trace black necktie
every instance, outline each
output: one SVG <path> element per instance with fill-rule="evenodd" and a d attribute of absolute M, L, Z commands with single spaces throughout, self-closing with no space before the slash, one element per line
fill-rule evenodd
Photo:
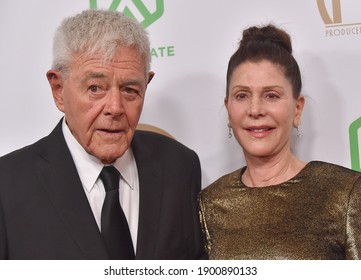
<path fill-rule="evenodd" d="M 100 173 L 100 178 L 105 186 L 106 194 L 101 215 L 101 232 L 110 256 L 110 259 L 135 259 L 134 251 L 131 237 L 127 221 L 119 201 L 119 186 L 120 174 L 114 166 L 105 166 Z"/>

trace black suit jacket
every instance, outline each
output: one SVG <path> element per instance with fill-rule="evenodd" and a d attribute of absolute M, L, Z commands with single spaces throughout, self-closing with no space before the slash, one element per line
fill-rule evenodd
<path fill-rule="evenodd" d="M 108 255 L 84 191 L 74 163 L 63 136 L 60 122 L 51 134 L 35 143 L 0 158 L 0 259 L 107 259 Z M 192 151 L 173 139 L 152 132 L 137 131 L 133 137 L 132 146 L 139 174 L 140 196 L 139 220 L 136 259 L 195 259 L 204 257 L 203 246 L 199 222 L 196 197 L 200 189 L 200 163 L 197 155 Z"/>

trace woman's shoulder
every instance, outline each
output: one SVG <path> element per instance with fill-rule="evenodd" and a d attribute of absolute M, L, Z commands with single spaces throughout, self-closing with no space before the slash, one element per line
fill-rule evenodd
<path fill-rule="evenodd" d="M 313 179 L 317 184 L 317 182 L 321 184 L 329 186 L 329 187 L 334 186 L 338 189 L 349 189 L 356 185 L 361 185 L 361 172 L 356 171 L 346 167 L 332 163 L 320 161 L 313 161 L 308 164 L 309 165 L 308 169 L 309 177 Z"/>
<path fill-rule="evenodd" d="M 241 176 L 242 172 L 245 167 L 243 167 L 232 172 L 224 175 L 219 178 L 205 188 L 201 191 L 202 196 L 209 196 L 215 193 L 219 193 L 221 191 L 230 187 L 239 187 L 241 184 Z"/>
<path fill-rule="evenodd" d="M 344 166 L 339 165 L 332 163 L 321 161 L 311 161 L 309 164 L 311 169 L 320 173 L 320 175 L 337 176 L 341 174 L 352 177 L 357 177 L 361 176 L 361 172 L 353 170 Z"/>

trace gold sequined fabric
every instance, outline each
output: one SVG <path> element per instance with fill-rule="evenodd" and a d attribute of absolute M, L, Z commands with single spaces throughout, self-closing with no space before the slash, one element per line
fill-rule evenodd
<path fill-rule="evenodd" d="M 224 176 L 203 190 L 199 196 L 201 222 L 206 243 L 206 249 L 211 259 L 266 259 L 270 260 L 293 259 L 361 259 L 361 173 L 340 166 L 318 161 L 311 161 L 294 178 L 281 184 L 260 188 L 251 188 L 244 185 L 240 179 L 246 167 Z"/>

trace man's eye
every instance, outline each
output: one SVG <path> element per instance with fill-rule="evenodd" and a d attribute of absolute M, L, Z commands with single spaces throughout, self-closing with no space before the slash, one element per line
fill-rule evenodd
<path fill-rule="evenodd" d="M 91 85 L 89 88 L 89 89 L 92 93 L 96 93 L 100 91 L 100 87 L 95 85 Z"/>
<path fill-rule="evenodd" d="M 138 90 L 134 89 L 135 88 L 125 87 L 124 90 L 125 93 L 130 94 L 138 94 Z"/>

